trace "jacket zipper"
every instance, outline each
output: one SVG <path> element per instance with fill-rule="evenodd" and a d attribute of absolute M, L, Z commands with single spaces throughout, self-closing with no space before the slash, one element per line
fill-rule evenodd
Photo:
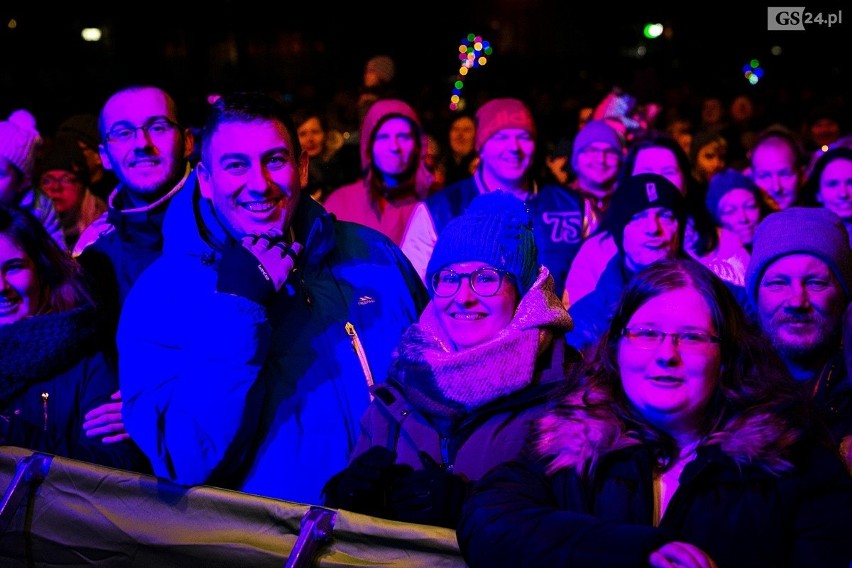
<path fill-rule="evenodd" d="M 351 337 L 352 344 L 361 365 L 364 374 L 368 389 L 372 388 L 374 384 L 373 376 L 368 363 L 367 357 L 362 344 L 353 324 L 346 322 L 345 327 L 345 331 Z M 369 392 L 371 401 L 374 399 L 371 390 Z"/>
<path fill-rule="evenodd" d="M 440 448 L 442 460 L 441 468 L 446 471 L 452 473 L 454 469 L 454 465 L 450 462 L 449 441 L 449 437 L 443 435 L 440 440 Z"/>
<path fill-rule="evenodd" d="M 44 391 L 41 395 L 43 407 L 43 431 L 48 431 L 48 403 L 49 393 Z"/>

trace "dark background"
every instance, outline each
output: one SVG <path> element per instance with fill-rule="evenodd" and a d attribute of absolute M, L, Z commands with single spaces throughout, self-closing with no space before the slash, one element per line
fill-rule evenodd
<path fill-rule="evenodd" d="M 341 8 L 310 0 L 301 3 L 247 0 L 215 0 L 193 5 L 157 0 L 118 3 L 97 1 L 58 6 L 43 2 L 7 0 L 0 5 L 0 114 L 24 106 L 36 115 L 42 132 L 51 132 L 62 118 L 78 112 L 97 112 L 110 91 L 130 83 L 154 82 L 172 92 L 190 122 L 201 120 L 208 92 L 256 88 L 278 92 L 289 101 L 329 104 L 341 93 L 357 90 L 366 60 L 380 53 L 394 57 L 401 94 L 423 111 L 427 121 L 444 119 L 458 65 L 458 42 L 471 31 L 481 35 L 495 48 L 489 65 L 472 71 L 465 83 L 466 101 L 494 95 L 518 96 L 544 107 L 572 107 L 564 101 L 596 100 L 617 84 L 643 100 L 657 99 L 669 105 L 673 91 L 683 97 L 712 94 L 728 98 L 745 91 L 780 113 L 796 113 L 809 104 L 828 99 L 847 99 L 852 31 L 852 8 L 843 24 L 832 29 L 812 27 L 802 32 L 768 32 L 766 6 L 732 8 L 713 4 L 666 8 L 635 4 L 627 8 L 601 2 L 579 7 L 555 0 L 384 3 L 348 2 Z M 747 85 L 741 67 L 752 58 L 759 58 L 766 75 L 758 86 Z M 668 36 L 655 40 L 642 39 L 642 26 L 652 20 L 668 25 Z M 84 43 L 78 34 L 83 25 L 104 28 L 102 43 Z M 837 12 L 835 4 L 809 8 L 810 11 Z M 15 30 L 6 26 L 11 17 L 18 21 Z"/>

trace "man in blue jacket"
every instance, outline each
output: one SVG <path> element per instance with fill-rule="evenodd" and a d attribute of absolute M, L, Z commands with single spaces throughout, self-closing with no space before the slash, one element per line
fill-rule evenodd
<path fill-rule="evenodd" d="M 126 429 L 151 460 L 156 474 L 185 485 L 209 484 L 302 503 L 319 503 L 324 481 L 345 466 L 359 433 L 359 420 L 370 400 L 369 385 L 384 379 L 393 350 L 402 332 L 417 319 L 429 297 L 415 270 L 392 240 L 364 226 L 338 221 L 300 189 L 306 184 L 308 164 L 289 116 L 275 100 L 257 92 L 224 96 L 215 104 L 203 129 L 201 160 L 196 168 L 198 186 L 174 196 L 164 221 L 164 254 L 142 274 L 125 302 L 118 333 L 120 375 Z"/>

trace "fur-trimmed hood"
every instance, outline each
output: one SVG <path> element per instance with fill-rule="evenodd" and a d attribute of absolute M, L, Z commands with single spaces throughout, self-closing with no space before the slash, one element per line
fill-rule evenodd
<path fill-rule="evenodd" d="M 548 473 L 552 474 L 560 469 L 575 468 L 582 474 L 588 473 L 603 456 L 620 449 L 641 444 L 639 438 L 616 416 L 608 395 L 599 388 L 589 387 L 569 394 L 553 409 L 537 421 L 534 431 L 534 456 L 546 460 Z M 741 413 L 727 421 L 719 430 L 702 440 L 699 448 L 715 445 L 738 464 L 752 464 L 776 474 L 791 468 L 788 449 L 800 438 L 800 433 L 792 427 L 780 416 L 761 410 Z"/>

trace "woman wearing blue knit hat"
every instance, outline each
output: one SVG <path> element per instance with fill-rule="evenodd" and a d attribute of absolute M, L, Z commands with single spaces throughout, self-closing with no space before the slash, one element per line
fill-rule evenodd
<path fill-rule="evenodd" d="M 402 336 L 386 382 L 373 388 L 374 399 L 361 421 L 361 436 L 347 468 L 330 480 L 326 487 L 326 505 L 402 521 L 453 527 L 470 485 L 493 466 L 519 454 L 531 420 L 539 414 L 554 391 L 564 382 L 579 354 L 565 344 L 564 337 L 573 324 L 556 293 L 554 280 L 546 266 L 538 265 L 531 221 L 524 203 L 507 192 L 497 191 L 476 197 L 463 215 L 452 220 L 440 235 L 426 271 L 432 299 L 417 322 Z"/>

